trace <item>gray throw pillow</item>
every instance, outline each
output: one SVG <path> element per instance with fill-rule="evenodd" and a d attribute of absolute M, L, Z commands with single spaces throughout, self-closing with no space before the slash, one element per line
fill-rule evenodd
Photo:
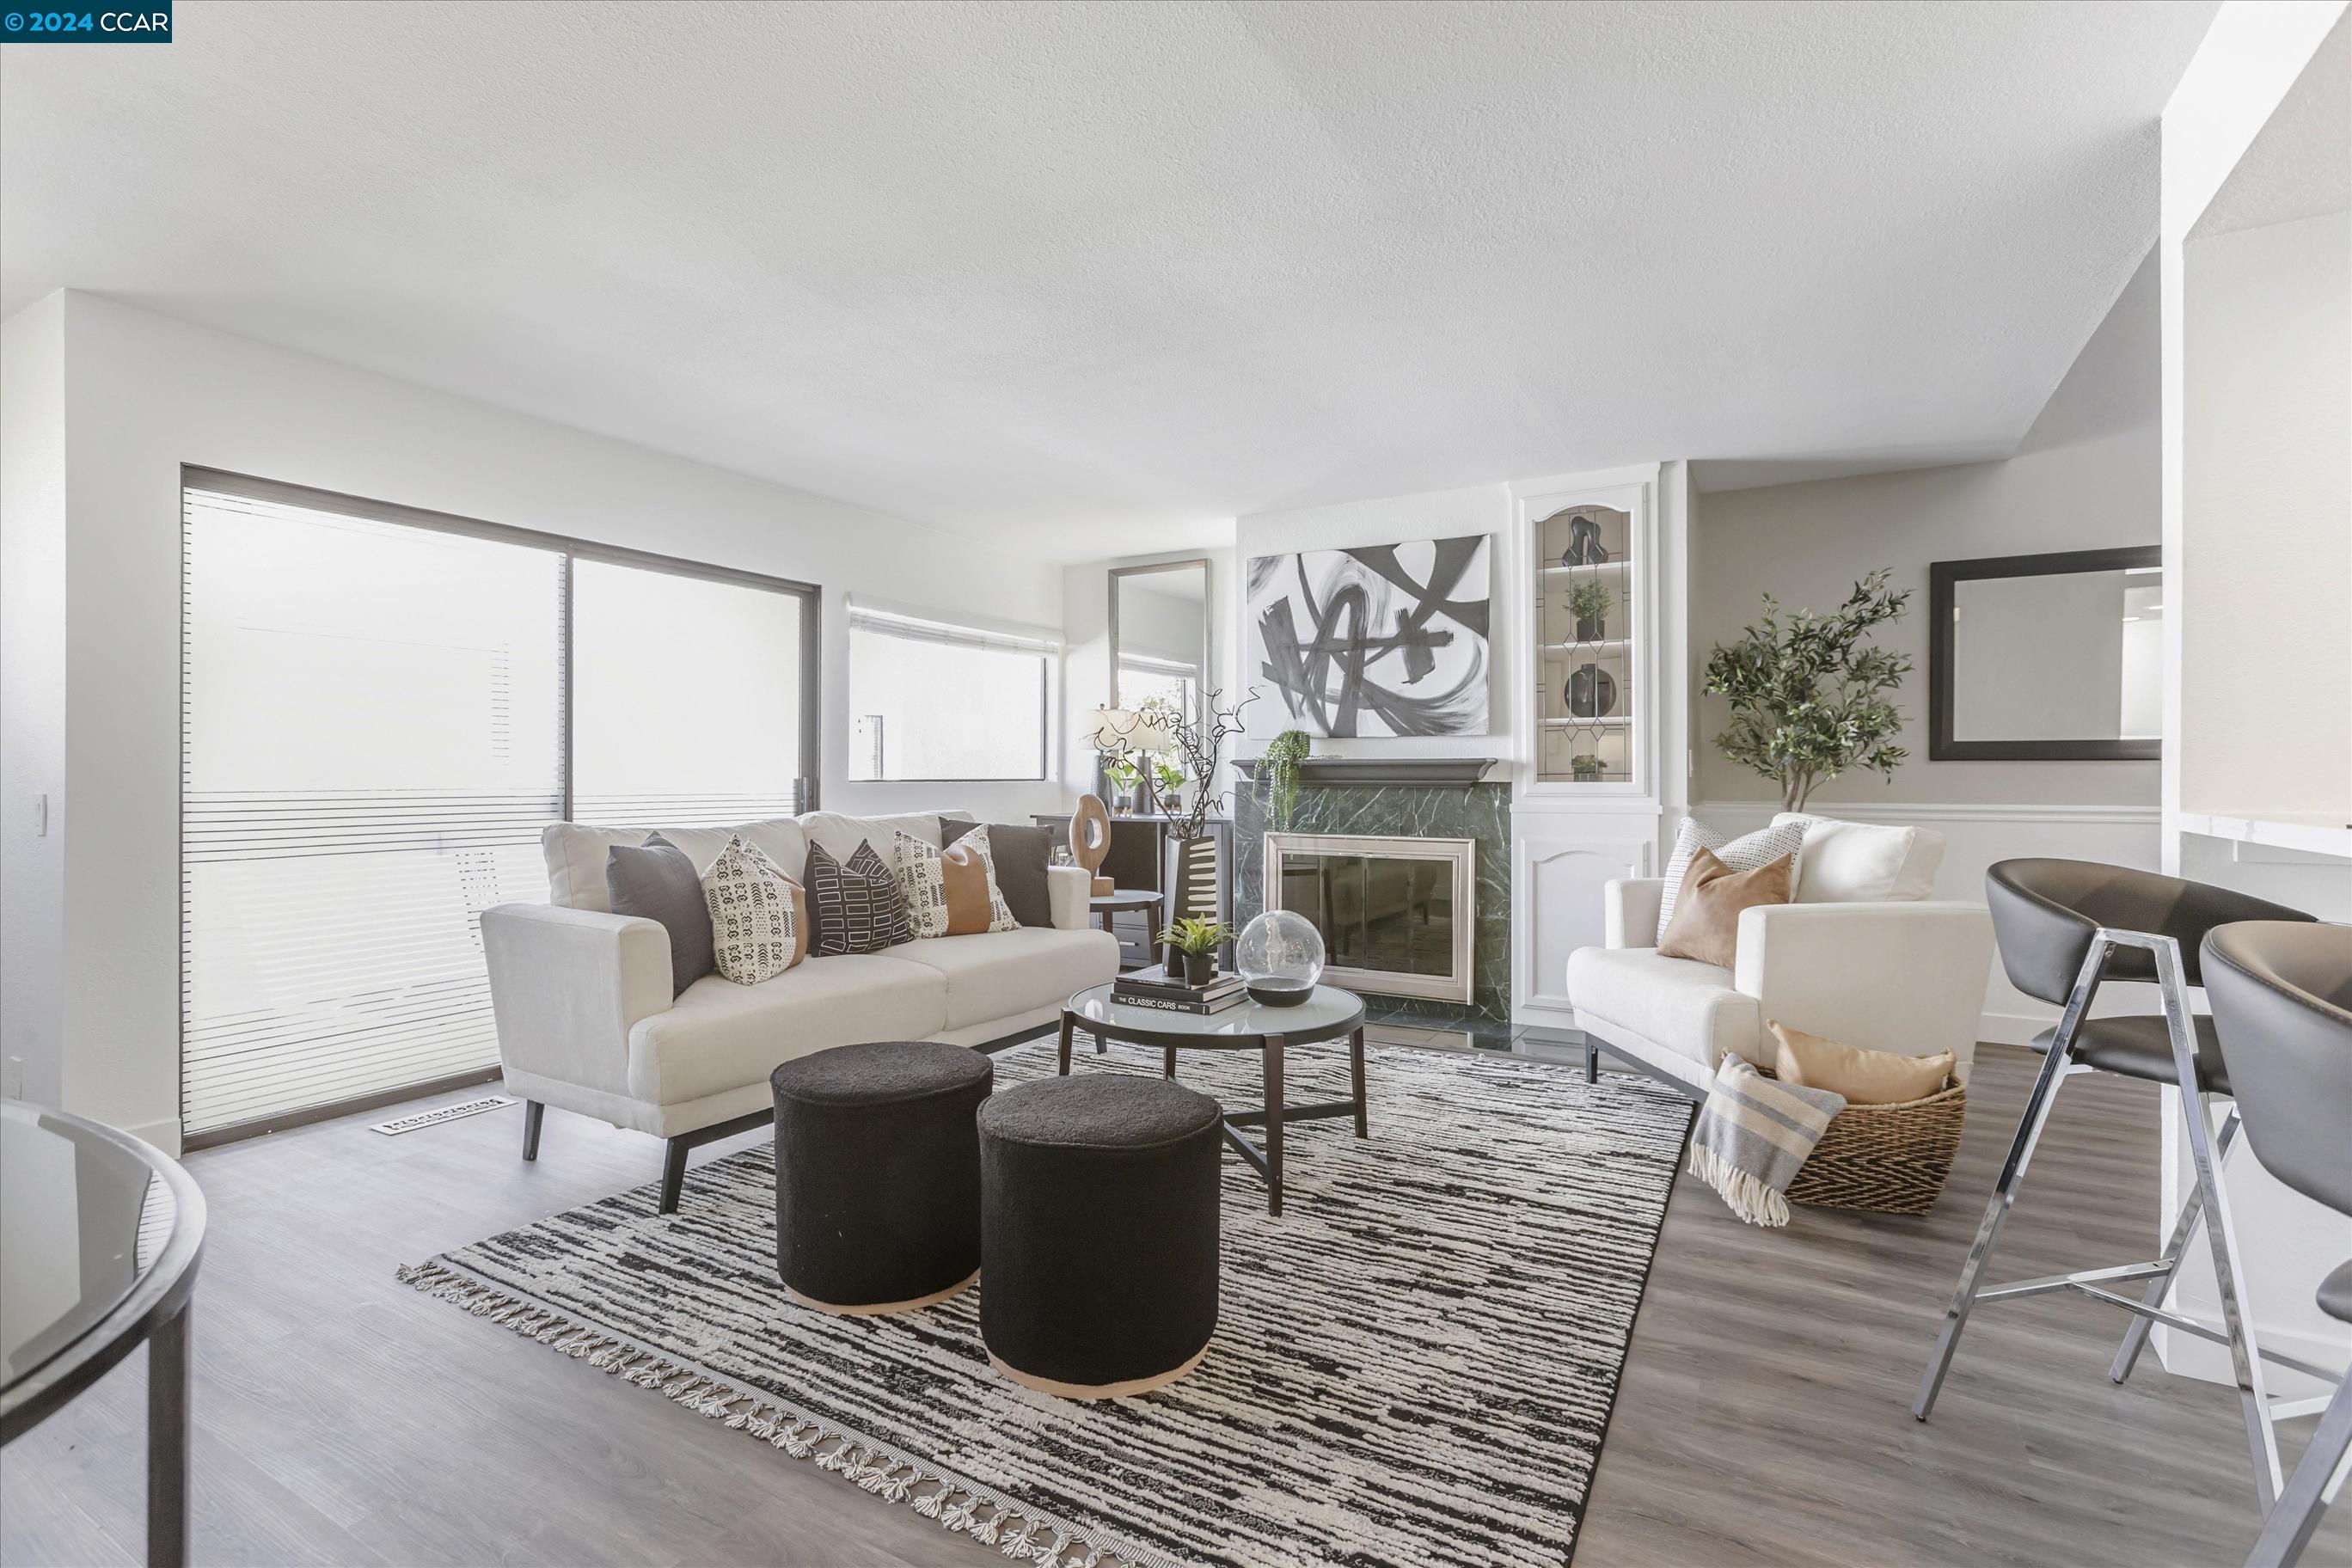
<path fill-rule="evenodd" d="M 698 979 L 716 971 L 712 927 L 700 877 L 687 854 L 656 832 L 640 847 L 616 846 L 607 849 L 606 879 L 612 913 L 652 919 L 668 931 L 675 996 Z"/>
<path fill-rule="evenodd" d="M 1000 892 L 1017 922 L 1024 927 L 1049 927 L 1053 924 L 1047 868 L 1055 830 L 1047 826 L 989 824 L 989 842 Z M 943 849 L 979 824 L 966 820 L 944 817 L 940 819 Z"/>

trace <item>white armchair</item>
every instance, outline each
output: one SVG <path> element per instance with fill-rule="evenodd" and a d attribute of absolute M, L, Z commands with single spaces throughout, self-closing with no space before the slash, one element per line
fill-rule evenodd
<path fill-rule="evenodd" d="M 1609 1048 L 1696 1094 L 1705 1094 L 1726 1052 L 1768 1067 L 1774 1056 L 1769 1020 L 1862 1047 L 1916 1056 L 1953 1051 L 1962 1080 L 1969 1075 L 1993 949 L 1990 916 L 1982 905 L 1958 902 L 1897 901 L 1796 903 L 1751 908 L 1740 913 L 1735 969 L 1659 955 L 1654 944 L 1663 879 L 1615 879 L 1605 885 L 1604 947 L 1579 949 L 1569 957 L 1566 984 L 1579 1027 Z"/>

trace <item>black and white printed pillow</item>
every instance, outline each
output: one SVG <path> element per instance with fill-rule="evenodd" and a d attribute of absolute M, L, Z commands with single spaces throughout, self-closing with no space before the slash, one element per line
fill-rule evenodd
<path fill-rule="evenodd" d="M 1769 826 L 1730 841 L 1697 822 L 1685 817 L 1679 826 L 1673 852 L 1666 865 L 1655 941 L 1662 941 L 1674 911 L 1679 889 L 1689 863 L 1699 848 L 1710 849 L 1731 872 L 1744 872 L 1762 867 L 1785 855 L 1794 856 L 1803 843 L 1804 826 L 1801 822 Z"/>
<path fill-rule="evenodd" d="M 713 955 L 718 972 L 730 982 L 749 986 L 777 976 L 792 967 L 805 952 L 793 883 L 761 850 L 735 836 L 701 879 L 709 917 Z"/>
<path fill-rule="evenodd" d="M 949 918 L 942 850 L 904 831 L 897 831 L 894 837 L 895 871 L 917 940 L 935 938 L 948 934 Z"/>
<path fill-rule="evenodd" d="M 805 884 L 816 932 L 814 952 L 820 957 L 877 952 L 914 941 L 914 925 L 896 874 L 868 841 L 863 841 L 844 863 L 817 844 L 810 845 Z"/>

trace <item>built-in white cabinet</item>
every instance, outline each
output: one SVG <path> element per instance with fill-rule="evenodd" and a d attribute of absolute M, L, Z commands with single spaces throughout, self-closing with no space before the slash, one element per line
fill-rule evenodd
<path fill-rule="evenodd" d="M 1568 954 L 1602 941 L 1602 892 L 1609 879 L 1655 875 L 1664 859 L 1668 796 L 1680 812 L 1686 760 L 1684 695 L 1675 688 L 1686 663 L 1666 639 L 1683 635 L 1682 588 L 1686 519 L 1684 469 L 1650 466 L 1512 485 L 1513 526 L 1500 589 L 1519 597 L 1521 646 L 1494 650 L 1521 668 L 1519 724 L 1526 741 L 1515 770 L 1513 817 L 1513 1008 L 1517 1023 L 1571 1028 L 1573 1000 L 1564 989 Z"/>

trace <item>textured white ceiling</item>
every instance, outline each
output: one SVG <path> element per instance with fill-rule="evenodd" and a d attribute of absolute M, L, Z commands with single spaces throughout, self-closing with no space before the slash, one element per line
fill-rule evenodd
<path fill-rule="evenodd" d="M 0 48 L 0 311 L 66 284 L 1067 560 L 1209 541 L 1233 513 L 1675 456 L 1739 460 L 1712 477 L 1743 481 L 1991 455 L 2014 446 L 2154 237 L 2157 115 L 2214 10 L 2213 4 L 1238 5 L 183 4 L 170 47 Z"/>

